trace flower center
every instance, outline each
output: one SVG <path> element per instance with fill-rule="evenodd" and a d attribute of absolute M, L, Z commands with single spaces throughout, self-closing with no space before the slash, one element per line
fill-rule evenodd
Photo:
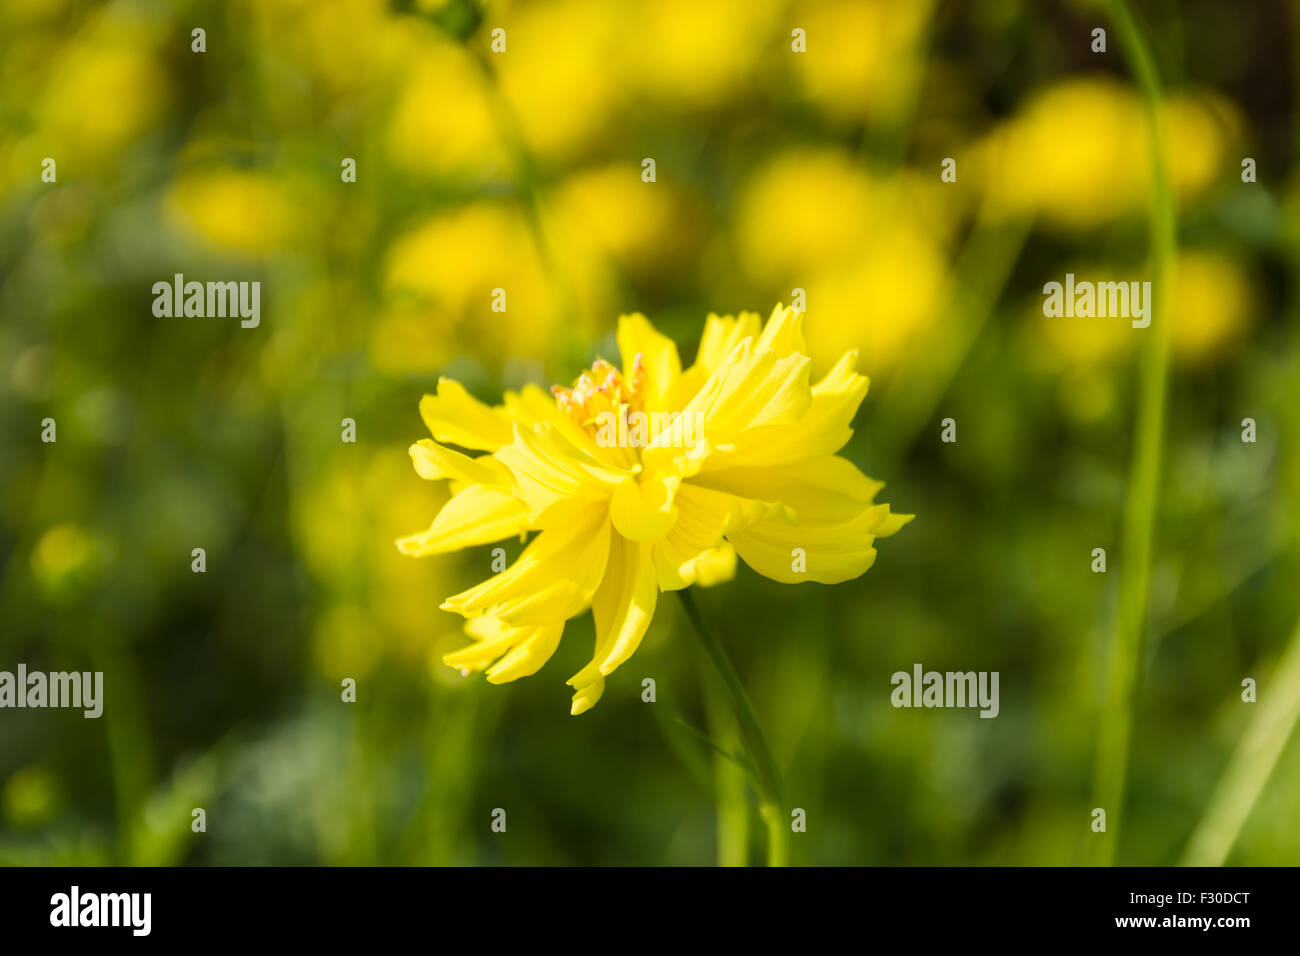
<path fill-rule="evenodd" d="M 617 368 L 603 359 L 597 359 L 590 370 L 582 373 L 571 388 L 552 386 L 558 407 L 576 423 L 595 436 L 612 414 L 614 421 L 623 421 L 625 431 L 628 413 L 643 412 L 646 377 L 642 354 L 637 353 L 630 376 L 625 378 Z"/>

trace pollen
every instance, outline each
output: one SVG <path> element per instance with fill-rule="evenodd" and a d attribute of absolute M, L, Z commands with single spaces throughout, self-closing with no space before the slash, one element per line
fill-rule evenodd
<path fill-rule="evenodd" d="M 629 376 L 625 377 L 615 366 L 603 359 L 597 359 L 589 370 L 582 373 L 571 387 L 553 386 L 552 390 L 559 408 L 580 426 L 594 432 L 600 415 L 606 411 L 621 417 L 631 411 L 641 411 L 644 406 L 644 394 L 647 377 L 642 354 L 637 352 Z"/>

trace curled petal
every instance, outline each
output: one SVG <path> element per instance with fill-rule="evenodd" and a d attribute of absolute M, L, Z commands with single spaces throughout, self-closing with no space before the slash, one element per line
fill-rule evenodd
<path fill-rule="evenodd" d="M 445 553 L 491 542 L 523 533 L 530 527 L 525 507 L 509 493 L 478 485 L 471 485 L 453 496 L 443 507 L 427 531 L 398 539 L 397 546 L 402 553 L 413 556 Z"/>
<path fill-rule="evenodd" d="M 613 495 L 615 487 L 631 473 L 606 464 L 580 450 L 549 425 L 542 424 L 533 429 L 516 426 L 514 442 L 497 452 L 497 459 L 509 469 L 514 481 L 515 494 L 527 507 L 532 518 L 540 525 L 566 520 L 573 512 L 593 502 L 605 502 Z"/>
<path fill-rule="evenodd" d="M 511 566 L 475 587 L 446 599 L 441 608 L 470 617 L 488 615 L 500 618 L 512 626 L 553 624 L 581 613 L 589 604 L 605 573 L 611 535 L 606 508 L 591 507 L 564 525 L 540 532 Z"/>
<path fill-rule="evenodd" d="M 512 438 L 511 420 L 503 409 L 489 406 L 472 397 L 463 386 L 451 379 L 440 378 L 435 395 L 425 395 L 420 402 L 420 414 L 435 439 L 467 448 L 492 451 L 510 442 Z"/>
<path fill-rule="evenodd" d="M 503 465 L 490 455 L 473 458 L 440 445 L 430 439 L 423 439 L 409 447 L 409 453 L 417 473 L 427 480 L 451 479 L 469 484 L 478 484 L 497 487 L 508 491 L 511 485 L 510 473 Z"/>
<path fill-rule="evenodd" d="M 567 682 L 581 692 L 612 672 L 632 655 L 643 637 L 655 610 L 658 593 L 649 544 L 629 541 L 615 534 L 611 545 L 609 565 L 605 578 L 593 601 L 593 611 L 596 627 L 596 648 L 592 661 Z"/>
<path fill-rule="evenodd" d="M 475 643 L 444 655 L 443 662 L 449 666 L 469 670 L 487 670 L 487 679 L 493 683 L 502 683 L 533 674 L 542 667 L 555 651 L 563 630 L 563 623 L 533 627 L 512 627 L 497 618 L 486 616 L 467 621 L 465 631 L 475 638 Z"/>

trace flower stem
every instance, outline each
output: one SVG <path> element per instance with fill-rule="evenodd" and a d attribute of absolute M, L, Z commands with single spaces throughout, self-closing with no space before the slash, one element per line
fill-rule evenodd
<path fill-rule="evenodd" d="M 1190 866 L 1221 866 L 1233 847 L 1300 718 L 1300 627 L 1298 623 L 1288 646 L 1274 672 L 1267 697 L 1252 706 L 1256 709 L 1190 841 L 1181 863 Z"/>
<path fill-rule="evenodd" d="M 768 866 L 785 866 L 788 861 L 788 843 L 781 777 L 754 708 L 727 653 L 703 620 L 689 588 L 676 592 L 700 641 L 728 691 L 740 728 L 741 736 L 755 769 L 756 784 L 760 792 L 761 813 L 768 830 Z"/>
<path fill-rule="evenodd" d="M 726 753 L 714 752 L 713 757 L 713 785 L 716 793 L 717 811 L 717 864 L 722 867 L 743 867 L 748 865 L 750 805 L 747 790 L 747 777 L 744 768 Z M 724 750 L 735 751 L 740 745 L 739 726 L 731 707 L 729 697 L 716 681 L 705 681 L 704 694 L 710 733 L 717 746 Z"/>
<path fill-rule="evenodd" d="M 1111 17 L 1141 89 L 1147 116 L 1152 187 L 1149 218 L 1152 277 L 1150 324 L 1139 361 L 1137 424 L 1121 536 L 1123 565 L 1119 586 L 1117 621 L 1110 650 L 1109 683 L 1102 711 L 1095 773 L 1096 805 L 1106 810 L 1110 823 L 1108 836 L 1092 844 L 1096 862 L 1110 866 L 1116 854 L 1139 673 L 1146 634 L 1155 519 L 1162 456 L 1170 339 L 1168 301 L 1176 242 L 1176 212 L 1161 116 L 1161 85 L 1151 53 L 1125 0 L 1110 0 Z"/>

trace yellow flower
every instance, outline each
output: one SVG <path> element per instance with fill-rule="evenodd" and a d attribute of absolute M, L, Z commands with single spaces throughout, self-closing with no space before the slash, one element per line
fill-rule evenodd
<path fill-rule="evenodd" d="M 976 174 L 991 195 L 993 212 L 1007 217 L 1040 213 L 1052 226 L 1072 232 L 1093 229 L 1142 210 L 1151 189 L 1147 122 L 1141 98 L 1133 88 L 1104 77 L 1072 78 L 1034 94 L 1014 117 L 996 127 L 976 151 Z M 1224 176 L 1230 145 L 1240 137 L 1241 120 L 1231 103 L 1210 94 L 1185 94 L 1166 98 L 1161 105 L 1166 151 L 1170 158 L 1172 181 L 1180 201 L 1196 200 Z"/>
<path fill-rule="evenodd" d="M 1251 326 L 1256 305 L 1249 274 L 1242 263 L 1230 256 L 1216 251 L 1190 249 L 1181 251 L 1172 261 L 1168 291 L 1172 358 L 1180 367 L 1197 368 L 1211 366 L 1228 358 Z M 1043 317 L 1042 296 L 1034 295 L 1027 308 L 1036 356 L 1052 371 L 1067 370 L 1076 375 L 1127 360 L 1142 340 L 1126 320 Z M 1123 278 L 1127 270 L 1133 276 L 1150 274 L 1146 265 L 1128 269 L 1114 263 L 1074 261 L 1060 270 L 1083 278 L 1109 275 Z"/>
<path fill-rule="evenodd" d="M 425 370 L 439 358 L 451 358 L 471 338 L 481 354 L 497 358 L 507 353 L 516 358 L 543 359 L 553 348 L 561 310 L 560 290 L 548 274 L 546 264 L 523 212 L 510 202 L 482 201 L 435 215 L 396 239 L 387 255 L 384 280 L 388 308 L 373 330 L 371 352 L 380 367 L 393 374 Z M 495 322 L 485 322 L 499 290 L 508 290 L 508 311 Z"/>
<path fill-rule="evenodd" d="M 510 172 L 510 161 L 493 113 L 489 85 L 471 54 L 461 46 L 441 37 L 421 37 L 419 43 L 412 43 L 413 65 L 410 75 L 404 79 L 387 131 L 386 150 L 395 167 L 404 172 L 446 177 L 503 175 Z"/>
<path fill-rule="evenodd" d="M 48 156 L 76 155 L 80 162 L 73 167 L 111 162 L 136 137 L 156 123 L 165 114 L 175 86 L 140 38 L 131 36 L 107 18 L 94 21 L 49 64 L 49 81 L 41 88 L 40 136 Z"/>
<path fill-rule="evenodd" d="M 812 357 L 818 370 L 830 366 L 846 349 L 857 348 L 876 375 L 888 375 L 908 357 L 924 353 L 914 346 L 935 327 L 947 297 L 947 267 L 943 244 L 955 223 L 950 204 L 934 194 L 942 187 L 909 171 L 888 179 L 870 175 L 846 151 L 802 148 L 785 152 L 763 166 L 740 193 L 734 233 L 740 265 L 760 287 L 805 289 L 811 309 Z"/>
<path fill-rule="evenodd" d="M 512 4 L 502 11 L 501 20 L 492 22 L 506 31 L 509 52 L 491 61 L 499 71 L 500 88 L 528 149 L 537 157 L 557 161 L 572 158 L 597 139 L 615 117 L 625 95 L 623 68 L 615 51 L 621 35 L 621 15 L 618 5 L 596 0 L 559 0 L 542 4 Z M 440 101 L 431 105 L 435 110 L 447 107 Z"/>
<path fill-rule="evenodd" d="M 926 67 L 922 46 L 935 4 L 930 0 L 900 3 L 889 0 L 820 0 L 799 4 L 791 14 L 791 24 L 805 28 L 808 54 L 793 57 L 794 67 L 808 98 L 824 113 L 835 120 L 846 123 L 863 118 L 884 123 L 906 114 Z"/>
<path fill-rule="evenodd" d="M 779 6 L 754 3 L 749 0 L 717 0 L 703 5 L 695 0 L 653 0 L 640 4 L 626 30 L 628 79 L 640 85 L 647 96 L 676 107 L 714 107 L 755 84 L 755 76 L 761 63 L 770 61 L 768 38 L 781 12 Z"/>
<path fill-rule="evenodd" d="M 737 557 L 774 581 L 839 583 L 862 575 L 875 560 L 874 539 L 891 535 L 910 519 L 873 500 L 882 486 L 836 454 L 853 434 L 849 425 L 869 386 L 854 370 L 856 352 L 847 352 L 824 378 L 812 385 L 800 314 L 777 306 L 765 327 L 756 314 L 708 318 L 695 364 L 683 371 L 675 344 L 640 315 L 623 316 L 617 334 L 622 370 L 600 359 L 569 388 L 553 388 L 554 397 L 533 385 L 506 395 L 503 406 L 487 406 L 448 378 L 421 401 L 420 413 L 433 436 L 409 448 L 417 473 L 429 480 L 449 480 L 452 495 L 427 531 L 398 540 L 399 550 L 411 555 L 439 554 L 535 532 L 516 563 L 486 581 L 446 600 L 441 608 L 462 614 L 473 643 L 444 657 L 445 664 L 467 670 L 486 670 L 489 681 L 499 683 L 535 673 L 555 651 L 567 620 L 593 609 L 597 644 L 591 662 L 567 681 L 575 689 L 571 712 L 579 715 L 599 701 L 606 677 L 635 652 L 653 616 L 659 593 L 728 579 Z M 447 445 L 487 452 L 474 458 Z"/>
<path fill-rule="evenodd" d="M 172 221 L 199 234 L 215 246 L 254 256 L 282 249 L 293 236 L 294 206 L 284 189 L 271 174 L 224 167 L 184 174 L 171 187 L 166 198 L 166 213 Z"/>
<path fill-rule="evenodd" d="M 1186 251 L 1176 258 L 1174 268 L 1177 281 L 1171 286 L 1171 346 L 1175 362 L 1185 366 L 1208 366 L 1227 359 L 1252 325 L 1255 306 L 1254 286 L 1242 264 L 1229 256 L 1209 251 Z"/>

